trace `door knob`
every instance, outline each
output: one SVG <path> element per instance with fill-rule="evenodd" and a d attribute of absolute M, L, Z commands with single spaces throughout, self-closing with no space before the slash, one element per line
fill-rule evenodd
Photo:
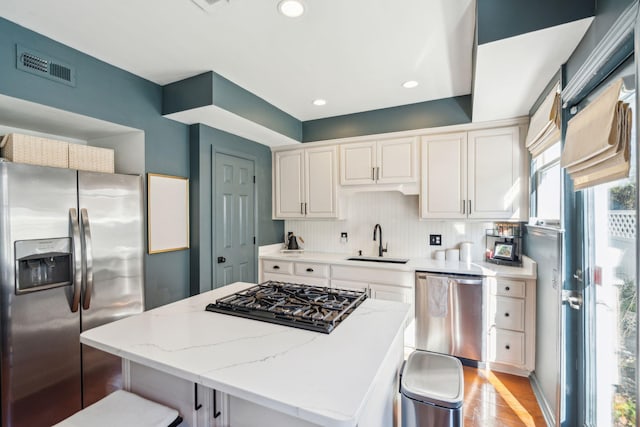
<path fill-rule="evenodd" d="M 218 264 L 219 263 L 223 263 L 226 262 L 226 258 L 225 257 L 219 256 L 217 259 Z"/>

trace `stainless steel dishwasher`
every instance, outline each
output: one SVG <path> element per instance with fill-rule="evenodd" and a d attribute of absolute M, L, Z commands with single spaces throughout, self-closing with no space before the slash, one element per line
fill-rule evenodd
<path fill-rule="evenodd" d="M 486 360 L 485 331 L 485 310 L 483 286 L 483 277 L 474 275 L 449 274 L 426 272 L 416 272 L 415 293 L 416 327 L 416 349 L 452 355 L 466 360 L 482 362 Z"/>

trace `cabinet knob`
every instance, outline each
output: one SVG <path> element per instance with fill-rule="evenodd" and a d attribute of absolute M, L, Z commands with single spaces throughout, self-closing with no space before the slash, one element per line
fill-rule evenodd
<path fill-rule="evenodd" d="M 278 270 L 281 268 L 277 265 L 274 265 L 273 268 L 274 270 Z"/>
<path fill-rule="evenodd" d="M 510 291 L 510 287 L 508 286 L 506 286 L 505 289 L 506 291 Z"/>
<path fill-rule="evenodd" d="M 314 271 L 313 268 L 307 268 L 306 271 L 309 272 L 313 272 Z"/>
<path fill-rule="evenodd" d="M 506 350 L 510 350 L 510 345 L 506 345 L 505 348 Z"/>
<path fill-rule="evenodd" d="M 511 315 L 507 312 L 503 315 L 505 315 L 505 317 L 509 317 Z"/>

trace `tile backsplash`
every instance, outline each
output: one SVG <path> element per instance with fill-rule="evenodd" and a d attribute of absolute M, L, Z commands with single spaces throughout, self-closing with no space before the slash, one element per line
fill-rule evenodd
<path fill-rule="evenodd" d="M 388 245 L 388 252 L 383 256 L 394 257 L 425 257 L 432 258 L 435 251 L 458 247 L 459 243 L 467 241 L 472 242 L 472 260 L 478 261 L 484 258 L 485 230 L 493 227 L 493 222 L 477 222 L 448 220 L 444 221 L 424 220 L 419 219 L 418 195 L 406 196 L 398 192 L 362 192 L 349 195 L 347 199 L 341 200 L 344 220 L 285 220 L 285 233 L 291 231 L 304 239 L 304 247 L 306 251 L 342 253 L 356 255 L 360 249 L 364 255 L 378 255 L 378 242 L 373 242 L 373 232 L 375 224 L 381 224 L 383 237 L 383 245 Z M 442 246 L 429 246 L 429 234 L 442 234 Z M 348 242 L 342 243 L 340 237 L 342 232 L 348 233 Z"/>

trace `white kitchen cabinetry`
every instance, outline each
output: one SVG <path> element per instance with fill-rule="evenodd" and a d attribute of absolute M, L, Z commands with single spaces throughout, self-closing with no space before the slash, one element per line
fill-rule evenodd
<path fill-rule="evenodd" d="M 220 392 L 169 374 L 128 360 L 123 360 L 123 372 L 124 388 L 139 395 L 178 410 L 183 420 L 181 426 L 192 427 L 202 426 L 213 427 L 230 426 L 229 407 L 229 396 Z"/>
<path fill-rule="evenodd" d="M 340 265 L 331 265 L 331 286 L 337 288 L 345 288 L 364 289 L 368 291 L 371 298 L 384 300 L 401 302 L 409 304 L 413 307 L 414 303 L 415 272 L 366 268 L 367 267 L 356 267 Z M 412 321 L 415 312 L 412 308 L 410 318 L 408 322 Z"/>
<path fill-rule="evenodd" d="M 274 182 L 273 186 L 274 206 L 274 218 L 334 218 L 338 216 L 337 201 L 337 146 L 323 146 L 314 148 L 283 151 L 274 152 Z"/>
<path fill-rule="evenodd" d="M 303 261 L 297 262 L 287 261 L 261 260 L 262 264 L 262 277 L 259 282 L 270 280 L 286 282 L 301 283 L 319 286 L 330 286 L 330 281 L 329 277 L 330 271 L 330 265 L 321 263 L 312 263 Z"/>
<path fill-rule="evenodd" d="M 527 179 L 518 126 L 505 127 L 439 135 L 430 135 L 422 138 L 422 164 L 421 217 L 429 219 L 517 219 L 524 220 L 528 213 L 526 207 L 527 195 L 525 190 Z"/>
<path fill-rule="evenodd" d="M 415 137 L 408 137 L 379 141 L 344 144 L 340 146 L 341 166 L 340 184 L 344 186 L 353 185 L 388 184 L 416 183 L 418 179 L 417 144 Z"/>
<path fill-rule="evenodd" d="M 490 280 L 489 293 L 488 355 L 492 370 L 494 369 L 523 375 L 527 375 L 535 368 L 535 280 L 525 280 L 499 277 Z"/>

